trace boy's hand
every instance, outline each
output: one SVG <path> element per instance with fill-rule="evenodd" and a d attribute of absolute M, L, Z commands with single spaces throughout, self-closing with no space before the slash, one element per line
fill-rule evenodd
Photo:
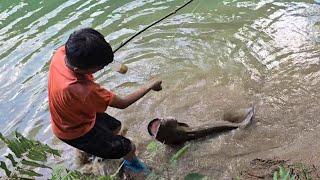
<path fill-rule="evenodd" d="M 150 88 L 155 91 L 159 91 L 162 90 L 162 85 L 161 87 L 162 81 L 163 80 L 157 80 L 155 81 L 150 84 Z"/>
<path fill-rule="evenodd" d="M 119 97 L 116 95 L 115 95 L 113 100 L 111 101 L 110 106 L 113 107 L 121 109 L 125 109 L 126 108 L 141 98 L 151 90 L 158 91 L 162 90 L 162 85 L 161 87 L 162 81 L 163 80 L 156 80 L 152 82 L 145 85 L 132 93 L 128 95 L 123 98 Z"/>

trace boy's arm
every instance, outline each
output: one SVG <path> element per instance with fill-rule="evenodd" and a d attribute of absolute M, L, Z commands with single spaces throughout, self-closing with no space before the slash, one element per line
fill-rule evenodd
<path fill-rule="evenodd" d="M 157 80 L 140 88 L 134 92 L 124 97 L 123 98 L 116 95 L 114 97 L 112 101 L 109 105 L 112 107 L 118 108 L 120 109 L 124 109 L 126 108 L 141 98 L 151 90 L 158 91 L 162 90 L 161 84 L 162 82 L 161 80 Z"/>

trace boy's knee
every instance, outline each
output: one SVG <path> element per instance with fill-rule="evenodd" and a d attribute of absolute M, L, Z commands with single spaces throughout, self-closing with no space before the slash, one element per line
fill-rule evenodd
<path fill-rule="evenodd" d="M 120 133 L 121 127 L 121 123 L 120 126 L 119 126 L 114 130 L 112 131 L 113 135 L 119 135 Z"/>
<path fill-rule="evenodd" d="M 131 146 L 130 150 L 124 157 L 124 159 L 129 160 L 131 160 L 136 157 L 135 152 L 136 152 L 136 148 L 134 144 L 131 142 Z"/>
<path fill-rule="evenodd" d="M 131 152 L 135 152 L 136 151 L 136 147 L 132 142 L 131 144 Z"/>

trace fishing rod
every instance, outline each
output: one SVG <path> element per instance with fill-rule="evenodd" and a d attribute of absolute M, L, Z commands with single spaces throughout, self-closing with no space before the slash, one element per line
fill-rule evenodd
<path fill-rule="evenodd" d="M 121 43 L 119 47 L 118 47 L 112 52 L 114 53 L 118 51 L 118 50 L 124 46 L 133 39 L 140 34 L 156 24 L 167 18 L 172 15 L 177 13 L 178 11 L 182 9 L 188 5 L 195 0 L 190 0 L 183 5 L 173 11 L 167 15 L 160 19 L 152 23 L 135 34 L 125 41 Z"/>

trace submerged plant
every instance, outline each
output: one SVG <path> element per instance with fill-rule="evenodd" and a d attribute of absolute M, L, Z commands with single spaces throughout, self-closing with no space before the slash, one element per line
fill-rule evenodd
<path fill-rule="evenodd" d="M 148 147 L 146 147 L 148 152 L 151 153 L 151 156 L 154 156 L 157 152 L 159 150 L 159 146 L 156 141 L 154 141 L 150 142 L 147 146 Z"/>
<path fill-rule="evenodd" d="M 173 168 L 177 168 L 176 165 L 179 160 L 189 149 L 191 145 L 189 144 L 191 143 L 188 143 L 180 149 L 173 155 L 172 155 L 168 164 L 164 164 L 160 166 L 157 167 L 157 169 L 155 169 L 147 176 L 147 180 L 159 180 L 170 179 L 169 174 L 169 167 L 170 169 Z M 191 172 L 185 176 L 184 179 L 187 180 L 207 180 L 207 177 L 201 174 Z M 156 154 L 156 153 L 160 148 L 158 144 L 154 141 L 151 142 L 151 143 L 147 145 L 147 150 L 154 155 Z"/>
<path fill-rule="evenodd" d="M 171 158 L 170 162 L 173 164 L 175 164 L 181 157 L 182 156 L 186 153 L 190 146 L 189 142 L 188 144 L 187 144 L 173 155 Z"/>
<path fill-rule="evenodd" d="M 34 171 L 34 168 L 44 168 L 53 169 L 46 165 L 48 155 L 60 156 L 59 151 L 51 148 L 47 145 L 43 144 L 38 141 L 31 140 L 26 138 L 16 131 L 14 138 L 10 139 L 5 137 L 0 133 L 0 138 L 7 146 L 11 151 L 4 157 L 11 163 L 7 163 L 3 161 L 0 161 L 0 167 L 5 173 L 8 178 L 22 179 L 22 178 L 26 179 L 30 178 L 39 177 L 43 175 Z"/>
<path fill-rule="evenodd" d="M 273 176 L 273 180 L 294 180 L 295 178 L 295 176 L 290 174 L 290 170 L 287 171 L 283 166 L 279 166 L 279 171 L 275 171 Z"/>

